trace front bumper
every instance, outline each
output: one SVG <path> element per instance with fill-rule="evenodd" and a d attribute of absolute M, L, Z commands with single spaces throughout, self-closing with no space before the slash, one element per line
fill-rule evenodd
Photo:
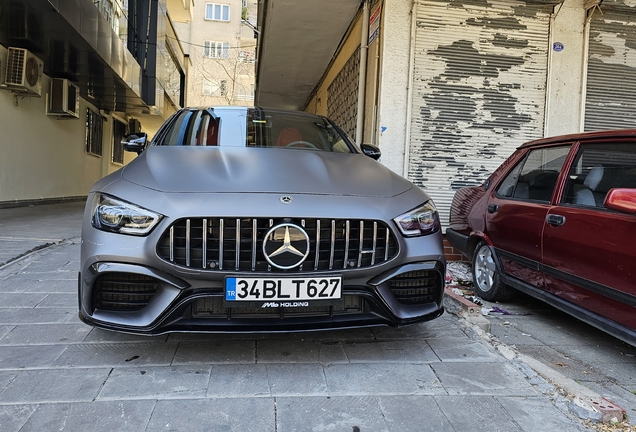
<path fill-rule="evenodd" d="M 261 208 L 274 208 L 280 213 L 266 216 L 278 220 L 286 219 L 290 210 L 283 206 L 274 207 L 267 201 L 274 198 L 255 195 L 251 201 L 243 197 L 218 197 L 157 194 L 153 199 L 162 203 L 156 207 L 173 209 L 147 236 L 122 235 L 98 230 L 91 226 L 89 208 L 85 214 L 82 235 L 79 287 L 79 316 L 85 323 L 104 328 L 138 334 L 160 334 L 170 332 L 251 332 L 296 331 L 387 325 L 404 325 L 435 318 L 443 313 L 442 305 L 445 265 L 441 232 L 421 237 L 403 238 L 389 222 L 378 224 L 376 241 L 353 247 L 360 254 L 340 255 L 339 268 L 331 269 L 328 255 L 309 254 L 307 268 L 276 271 L 263 267 L 261 255 L 253 259 L 244 259 L 243 251 L 251 257 L 254 250 L 260 251 L 262 246 L 243 247 L 246 241 L 261 237 L 261 225 L 255 224 L 249 234 L 225 234 L 225 239 L 237 238 L 242 248 L 224 248 L 222 254 L 214 240 L 222 229 L 204 215 L 219 214 L 226 200 L 235 203 L 228 211 L 244 213 Z M 342 301 L 327 306 L 313 303 L 303 308 L 266 307 L 223 304 L 225 277 L 314 277 L 318 275 L 338 275 L 342 277 Z M 297 196 L 298 209 L 310 208 L 314 218 L 352 220 L 362 213 L 376 221 L 390 221 L 395 212 L 392 199 L 387 201 L 350 197 L 335 202 L 333 197 L 312 197 L 305 207 L 299 206 L 306 197 Z M 354 232 L 359 223 L 351 223 L 351 234 L 340 241 L 353 244 L 361 233 L 376 233 L 373 223 Z M 330 228 L 316 229 L 310 234 L 328 243 L 324 250 L 333 250 Z M 367 251 L 377 243 L 388 245 L 375 257 Z M 186 230 L 175 229 L 173 235 L 165 235 L 187 217 Z M 205 245 L 207 240 L 199 235 L 208 232 L 207 246 L 194 252 L 195 241 Z M 381 229 L 392 232 L 391 241 L 381 240 Z M 217 256 L 236 257 L 235 261 L 219 260 Z M 191 253 L 178 255 L 184 246 Z M 412 208 L 411 204 L 397 204 L 401 208 Z M 244 209 L 235 210 L 236 205 L 247 205 Z M 141 201 L 143 207 L 156 208 Z M 153 192 L 144 189 L 144 197 Z M 251 220 L 245 225 L 251 230 Z M 309 222 L 304 229 L 311 231 Z M 231 228 L 240 227 L 235 222 Z"/>
<path fill-rule="evenodd" d="M 172 332 L 266 332 L 319 330 L 385 325 L 398 326 L 433 319 L 443 314 L 442 299 L 443 295 L 444 263 L 439 260 L 402 265 L 374 277 L 343 277 L 343 300 L 335 305 L 310 304 L 308 308 L 262 307 L 248 307 L 240 303 L 233 307 L 223 306 L 224 288 L 224 276 L 218 276 L 213 279 L 182 279 L 158 270 L 136 265 L 117 263 L 97 263 L 89 267 L 88 271 L 79 275 L 80 305 L 79 319 L 90 325 L 124 332 L 154 335 Z M 134 310 L 109 310 L 96 308 L 91 296 L 95 294 L 101 278 L 106 277 L 112 285 L 112 275 L 130 275 L 130 279 L 122 281 L 127 285 L 143 276 L 142 285 L 150 281 L 156 286 L 154 292 L 140 309 Z M 395 281 L 402 281 L 409 285 L 419 274 L 421 280 L 426 277 L 428 286 L 415 301 L 403 288 L 395 288 Z M 203 300 L 215 306 L 209 312 L 201 313 L 198 307 Z M 122 296 L 128 295 L 130 300 L 134 300 L 139 292 L 132 290 L 128 293 L 121 291 Z M 409 292 L 416 293 L 413 287 Z"/>

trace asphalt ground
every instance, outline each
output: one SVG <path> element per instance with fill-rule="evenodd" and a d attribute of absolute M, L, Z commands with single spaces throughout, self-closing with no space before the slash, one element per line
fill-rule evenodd
<path fill-rule="evenodd" d="M 569 347 L 570 356 L 579 349 L 590 364 L 604 351 L 616 349 L 612 342 L 592 350 L 594 341 L 577 342 L 581 336 L 575 325 L 554 320 L 554 314 L 547 311 L 543 332 L 525 330 L 525 323 L 544 315 L 489 316 L 492 334 L 484 334 L 462 317 L 448 313 L 433 321 L 396 329 L 384 327 L 328 332 L 244 335 L 203 335 L 173 334 L 156 337 L 142 337 L 100 330 L 81 323 L 77 317 L 77 290 L 82 202 L 0 210 L 0 287 L 0 431 L 94 430 L 99 431 L 428 431 L 581 431 L 591 429 L 571 408 L 571 397 L 557 381 L 544 378 L 521 356 L 516 355 L 518 349 L 528 350 L 551 367 L 554 345 Z M 625 357 L 613 357 L 617 377 L 630 384 L 613 390 L 634 408 L 633 399 L 627 394 L 635 381 L 634 357 L 626 350 Z M 574 371 L 580 364 L 564 363 Z M 606 382 L 599 377 L 585 383 Z"/>

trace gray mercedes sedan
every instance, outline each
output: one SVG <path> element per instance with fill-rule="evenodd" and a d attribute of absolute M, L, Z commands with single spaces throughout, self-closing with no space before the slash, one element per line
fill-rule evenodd
<path fill-rule="evenodd" d="M 314 330 L 384 325 L 403 325 L 432 319 L 442 315 L 445 263 L 439 218 L 435 206 L 425 192 L 377 162 L 381 151 L 372 145 L 356 146 L 336 124 L 324 117 L 299 112 L 240 107 L 184 108 L 169 118 L 151 141 L 142 133 L 126 136 L 123 147 L 139 154 L 131 163 L 96 183 L 88 196 L 83 223 L 79 280 L 79 316 L 86 324 L 130 333 L 159 334 L 170 332 L 262 332 Z"/>

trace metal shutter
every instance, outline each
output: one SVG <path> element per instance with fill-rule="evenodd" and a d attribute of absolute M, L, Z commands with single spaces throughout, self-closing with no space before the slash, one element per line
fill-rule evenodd
<path fill-rule="evenodd" d="M 357 110 L 359 81 L 360 59 L 360 47 L 358 47 L 348 60 L 342 69 L 328 88 L 327 101 L 327 116 L 342 128 L 350 137 L 356 137 Z"/>
<path fill-rule="evenodd" d="M 636 23 L 633 16 L 625 15 L 611 15 L 604 11 L 603 15 L 596 11 L 590 24 L 584 131 L 624 128 L 636 128 L 636 60 Z"/>
<path fill-rule="evenodd" d="M 502 1 L 487 5 L 475 2 L 450 3 L 446 4 L 419 0 L 417 11 L 412 111 L 408 177 L 428 192 L 438 207 L 443 225 L 447 225 L 450 205 L 455 191 L 462 187 L 481 184 L 520 144 L 543 136 L 546 76 L 549 41 L 549 6 L 518 6 L 517 2 Z"/>

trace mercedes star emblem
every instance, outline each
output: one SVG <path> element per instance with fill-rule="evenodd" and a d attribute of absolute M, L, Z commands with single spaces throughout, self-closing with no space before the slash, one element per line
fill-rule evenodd
<path fill-rule="evenodd" d="M 263 252 L 268 263 L 277 268 L 282 269 L 290 269 L 298 266 L 304 262 L 309 253 L 309 248 L 310 244 L 308 235 L 301 227 L 290 223 L 285 223 L 272 227 L 267 233 L 263 242 Z"/>
<path fill-rule="evenodd" d="M 280 199 L 281 203 L 286 204 L 291 204 L 293 200 L 294 199 L 290 196 L 282 196 Z"/>

